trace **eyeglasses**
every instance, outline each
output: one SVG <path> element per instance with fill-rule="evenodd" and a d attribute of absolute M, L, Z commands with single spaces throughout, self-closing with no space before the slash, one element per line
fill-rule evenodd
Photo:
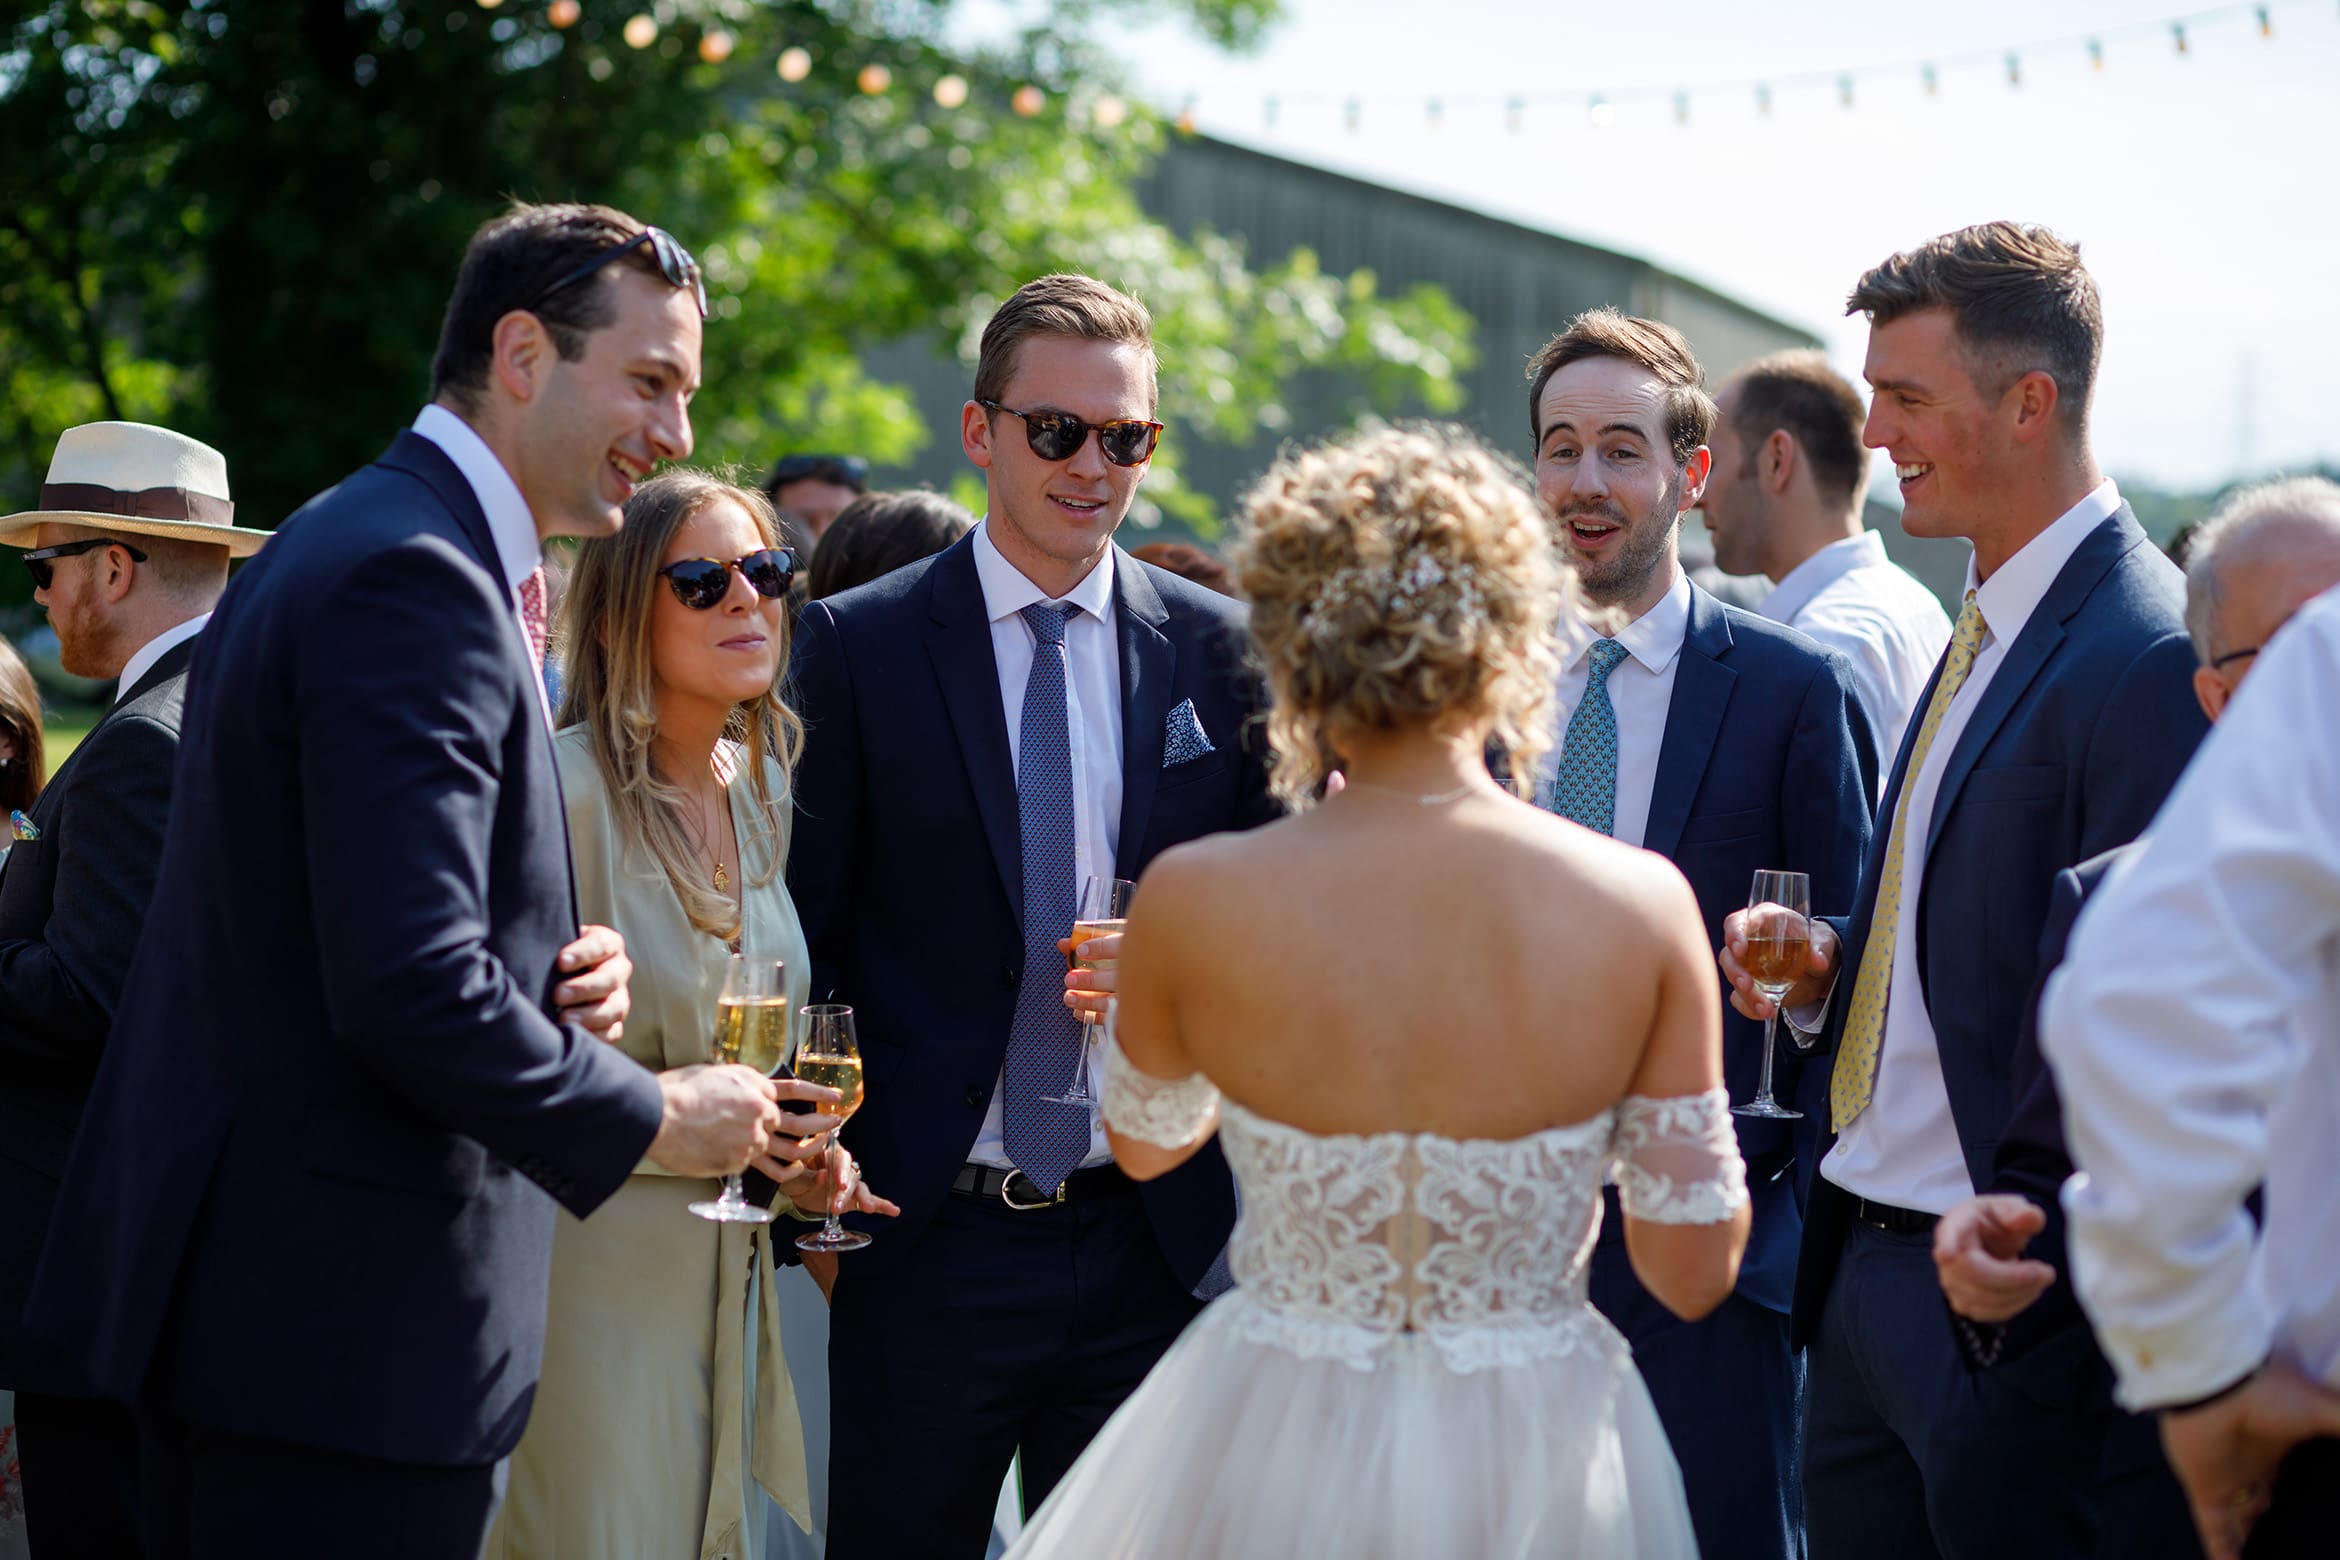
<path fill-rule="evenodd" d="M 858 492 L 865 487 L 869 472 L 868 462 L 860 456 L 821 454 L 791 454 L 780 459 L 765 482 L 764 491 L 770 495 L 780 488 L 800 481 L 817 480 L 851 488 Z"/>
<path fill-rule="evenodd" d="M 691 290 L 702 321 L 708 317 L 709 309 L 700 266 L 685 248 L 663 229 L 649 225 L 636 235 L 602 251 L 534 294 L 525 307 L 533 312 L 551 295 L 587 278 L 637 247 L 648 246 L 664 280 L 672 287 Z"/>
<path fill-rule="evenodd" d="M 1151 457 L 1164 425 L 1156 420 L 1119 419 L 1093 424 L 1062 412 L 1024 412 L 988 399 L 976 403 L 990 410 L 1018 417 L 1023 421 L 1030 450 L 1041 459 L 1053 462 L 1069 459 L 1081 449 L 1092 430 L 1098 435 L 1100 451 L 1110 463 L 1125 467 L 1140 465 Z"/>
<path fill-rule="evenodd" d="M 2212 659 L 2208 664 L 2210 669 L 2217 670 L 2234 661 L 2255 656 L 2261 653 L 2263 646 L 2254 646 L 2231 651 Z"/>
<path fill-rule="evenodd" d="M 668 582 L 680 604 L 694 611 L 706 611 L 719 605 L 729 593 L 730 573 L 736 570 L 762 598 L 777 599 L 786 594 L 798 566 L 794 550 L 786 548 L 766 548 L 729 561 L 706 558 L 688 558 L 669 564 L 658 571 Z"/>
<path fill-rule="evenodd" d="M 106 546 L 120 546 L 135 562 L 147 562 L 147 554 L 119 539 L 99 537 L 25 551 L 21 556 L 38 589 L 49 589 L 53 578 L 52 559 L 77 555 Z"/>

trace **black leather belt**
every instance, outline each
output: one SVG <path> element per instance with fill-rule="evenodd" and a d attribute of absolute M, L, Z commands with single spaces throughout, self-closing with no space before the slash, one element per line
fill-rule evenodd
<path fill-rule="evenodd" d="M 1108 1164 L 1073 1171 L 1052 1196 L 1044 1192 L 1021 1171 L 971 1163 L 963 1165 L 952 1185 L 953 1193 L 999 1202 L 1018 1211 L 1030 1211 L 1132 1190 L 1136 1184 L 1116 1165 Z"/>
<path fill-rule="evenodd" d="M 1900 1234 L 1919 1234 L 1931 1232 L 1938 1222 L 1940 1216 L 1857 1198 L 1854 1218 L 1860 1222 L 1883 1231 Z"/>

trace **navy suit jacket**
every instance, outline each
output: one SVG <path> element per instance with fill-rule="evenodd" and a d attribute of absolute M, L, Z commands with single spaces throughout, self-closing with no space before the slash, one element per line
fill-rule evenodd
<path fill-rule="evenodd" d="M 787 878 L 813 957 L 813 992 L 855 1006 L 869 1093 L 846 1133 L 871 1182 L 902 1207 L 856 1264 L 878 1263 L 907 1248 L 947 1194 L 977 1137 L 1003 1064 L 1022 966 L 1020 830 L 1010 742 L 971 534 L 939 555 L 805 608 L 797 629 L 792 701 L 807 723 Z M 1135 880 L 1163 849 L 1207 834 L 1253 826 L 1276 817 L 1259 748 L 1257 681 L 1246 671 L 1243 607 L 1117 550 L 1114 560 L 1124 762 L 1116 873 Z M 1181 1283 L 1196 1285 L 1231 1231 L 1234 1208 L 1229 1172 L 1215 1142 L 1176 1171 L 1141 1188 L 1153 1230 Z M 1167 716 L 1190 699 L 1214 752 L 1164 767 Z"/>
<path fill-rule="evenodd" d="M 1843 657 L 1784 626 L 1724 604 L 1696 585 L 1662 741 L 1643 846 L 1670 859 L 1692 886 L 1712 946 L 1721 946 L 1723 918 L 1744 906 L 1756 870 L 1799 870 L 1808 874 L 1814 909 L 1850 902 L 1874 813 L 1875 740 Z M 1737 1292 L 1777 1313 L 1788 1309 L 1801 1226 L 1796 1179 L 1797 1123 L 1734 1117 L 1747 1167 L 1754 1220 Z M 1596 1292 L 1604 1310 L 1635 1341 L 1680 1323 L 1630 1276 L 1620 1218 L 1609 1217 L 1595 1253 Z M 1734 1103 L 1751 1099 L 1758 1087 L 1765 1027 L 1726 1008 L 1723 1041 L 1725 1082 Z M 1800 1065 L 1783 1027 L 1775 1069 L 1774 1093 L 1786 1104 L 1796 1101 Z"/>
<path fill-rule="evenodd" d="M 15 844 L 0 879 L 0 1387 L 57 1394 L 84 1388 L 71 1358 L 21 1328 L 20 1316 L 50 1220 L 51 1209 L 146 911 L 162 846 L 193 640 L 166 650 L 103 716 L 52 778 L 30 812 L 39 837 Z"/>
<path fill-rule="evenodd" d="M 2125 505 L 2086 534 L 2012 644 L 1947 761 L 1930 824 L 1922 884 L 1914 907 L 1921 978 L 1952 1112 L 1973 1185 L 1999 1186 L 1998 1151 L 2018 1105 L 2017 1054 L 2037 980 L 2042 936 L 2057 873 L 2143 833 L 2207 728 L 2190 683 L 2195 658 L 2183 625 L 2183 576 L 2150 542 Z M 1812 1337 L 1854 1205 L 1852 1195 L 1817 1176 L 1810 1197 L 1793 1317 L 1799 1344 Z M 1873 918 L 1886 851 L 1871 852 L 1852 915 L 1844 925 L 1839 991 L 1815 1050 L 1832 1053 L 1851 1005 L 1843 979 L 1856 978 Z M 1919 723 L 1912 721 L 1886 791 L 1881 816 L 1891 817 Z M 1823 1131 L 1821 1152 L 1834 1145 L 1834 1131 Z"/>
<path fill-rule="evenodd" d="M 147 923 L 66 1174 L 26 1322 L 77 1352 L 103 1395 L 150 1400 L 201 1424 L 373 1458 L 445 1466 L 485 1465 L 509 1452 L 525 1425 L 540 1360 L 556 1200 L 581 1216 L 621 1184 L 655 1135 L 661 1108 L 655 1080 L 620 1052 L 549 1015 L 556 955 L 577 929 L 552 743 L 484 513 L 457 468 L 434 444 L 410 432 L 374 464 L 305 506 L 229 585 L 190 677 L 169 830 Z"/>

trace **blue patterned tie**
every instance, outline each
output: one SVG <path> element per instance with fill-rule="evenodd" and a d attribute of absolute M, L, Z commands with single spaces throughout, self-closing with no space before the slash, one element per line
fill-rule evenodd
<path fill-rule="evenodd" d="M 1088 1109 L 1047 1101 L 1044 1096 L 1064 1091 L 1081 1052 L 1080 1024 L 1063 1002 L 1063 958 L 1055 944 L 1071 931 L 1076 909 L 1074 866 L 1076 826 L 1067 701 L 1066 608 L 1039 602 L 1021 610 L 1035 637 L 1034 656 L 1022 703 L 1017 772 L 1022 859 L 1023 945 L 1022 971 L 1004 1065 L 1003 1134 L 1007 1156 L 1042 1192 L 1052 1195 L 1088 1152 L 1093 1132 Z"/>
<path fill-rule="evenodd" d="M 1587 685 L 1566 729 L 1562 757 L 1554 784 L 1551 811 L 1605 835 L 1613 835 L 1618 761 L 1618 735 L 1615 712 L 1607 687 L 1610 674 L 1629 652 L 1615 639 L 1602 638 L 1590 645 Z"/>

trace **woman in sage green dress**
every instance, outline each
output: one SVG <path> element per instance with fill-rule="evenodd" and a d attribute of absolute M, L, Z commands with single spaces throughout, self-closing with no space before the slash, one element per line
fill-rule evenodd
<path fill-rule="evenodd" d="M 583 920 L 617 928 L 632 962 L 631 1009 L 616 1042 L 649 1068 L 707 1061 L 717 996 L 731 952 L 784 963 L 791 1005 L 802 1008 L 810 972 L 803 935 L 782 876 L 789 829 L 788 770 L 800 732 L 777 687 L 786 658 L 786 564 L 767 502 L 696 471 L 673 470 L 647 482 L 628 501 L 623 532 L 583 545 L 560 622 L 567 674 L 556 740 Z M 511 1461 L 509 1492 L 487 1552 L 509 1560 L 758 1560 L 765 1524 L 760 1489 L 804 1527 L 812 1518 L 803 1434 L 782 1342 L 770 1248 L 793 1258 L 791 1212 L 816 1217 L 830 1200 L 889 1214 L 893 1207 L 858 1185 L 843 1153 L 808 1135 L 761 1163 L 784 1217 L 773 1225 L 717 1224 L 692 1216 L 686 1205 L 714 1197 L 719 1183 L 671 1176 L 646 1162 L 590 1220 L 559 1219 L 543 1368 L 529 1426 Z M 830 1092 L 782 1079 L 781 1097 L 833 1102 Z M 834 1117 L 791 1116 L 791 1128 L 817 1135 Z"/>

